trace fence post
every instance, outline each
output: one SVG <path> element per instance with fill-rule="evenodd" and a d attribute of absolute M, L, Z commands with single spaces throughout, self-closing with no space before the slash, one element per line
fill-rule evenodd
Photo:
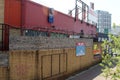
<path fill-rule="evenodd" d="M 39 59 L 39 52 L 40 51 L 36 50 L 35 59 L 35 66 L 36 70 L 35 73 L 36 73 L 35 80 L 39 80 L 38 71 Z"/>

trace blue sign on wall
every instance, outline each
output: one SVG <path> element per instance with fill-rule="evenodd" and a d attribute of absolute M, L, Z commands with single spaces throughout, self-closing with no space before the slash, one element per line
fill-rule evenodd
<path fill-rule="evenodd" d="M 81 42 L 79 43 L 77 43 L 76 46 L 76 56 L 80 56 L 85 55 L 85 43 Z"/>
<path fill-rule="evenodd" d="M 49 15 L 48 20 L 49 23 L 53 23 L 54 21 L 54 16 L 53 15 Z"/>
<path fill-rule="evenodd" d="M 53 23 L 54 21 L 54 9 L 53 8 L 49 8 L 49 12 L 48 21 L 49 23 Z"/>

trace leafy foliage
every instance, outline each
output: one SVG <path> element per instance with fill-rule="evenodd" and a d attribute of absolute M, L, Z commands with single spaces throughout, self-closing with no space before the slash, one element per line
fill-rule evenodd
<path fill-rule="evenodd" d="M 102 63 L 100 65 L 104 68 L 102 70 L 103 74 L 106 78 L 106 80 L 109 78 L 111 78 L 111 80 L 120 80 L 120 36 L 116 36 L 110 35 L 109 34 L 110 40 L 105 40 L 102 45 L 102 52 L 103 50 L 102 55 Z"/>

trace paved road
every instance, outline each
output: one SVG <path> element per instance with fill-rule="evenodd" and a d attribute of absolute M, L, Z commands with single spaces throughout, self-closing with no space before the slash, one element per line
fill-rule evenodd
<path fill-rule="evenodd" d="M 101 66 L 97 65 L 93 66 L 95 67 L 92 67 L 87 70 L 75 75 L 70 77 L 67 79 L 65 80 L 107 80 L 100 74 L 102 73 L 101 70 Z M 111 79 L 106 79 L 109 80 Z"/>

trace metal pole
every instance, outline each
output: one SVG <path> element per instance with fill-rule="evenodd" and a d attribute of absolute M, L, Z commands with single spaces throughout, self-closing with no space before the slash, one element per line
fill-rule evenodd
<path fill-rule="evenodd" d="M 4 24 L 2 24 L 2 52 L 4 48 L 4 38 L 3 40 L 4 36 L 4 30 L 3 32 L 4 28 Z"/>
<path fill-rule="evenodd" d="M 88 19 L 89 15 L 89 6 L 87 4 L 87 22 L 89 22 L 89 17 Z"/>
<path fill-rule="evenodd" d="M 76 20 L 77 16 L 76 18 L 77 14 L 77 0 L 75 2 L 75 22 Z"/>

